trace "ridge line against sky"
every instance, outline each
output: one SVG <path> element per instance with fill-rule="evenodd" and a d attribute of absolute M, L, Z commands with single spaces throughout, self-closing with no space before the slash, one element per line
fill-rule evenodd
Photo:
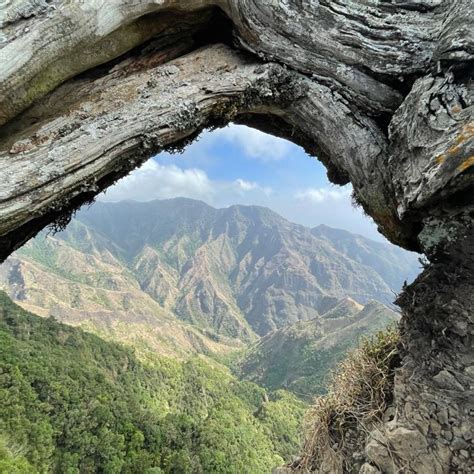
<path fill-rule="evenodd" d="M 265 206 L 292 222 L 310 227 L 322 224 L 356 233 L 378 241 L 387 241 L 377 231 L 373 221 L 352 205 L 351 186 L 338 187 L 329 183 L 326 176 L 326 170 L 320 162 L 306 154 L 302 148 L 287 141 L 244 126 L 231 125 L 225 128 L 210 132 L 206 131 L 180 155 L 161 154 L 149 160 L 140 168 L 118 182 L 97 199 L 101 201 L 115 202 L 125 200 L 146 201 L 182 197 L 201 200 L 212 206 L 224 208 L 234 204 Z"/>
<path fill-rule="evenodd" d="M 339 231 L 346 232 L 346 229 L 330 226 L 324 223 L 311 226 L 294 222 L 283 216 L 273 209 L 259 204 L 233 204 L 223 207 L 216 206 L 199 199 L 177 196 L 179 197 L 167 198 L 156 198 L 145 201 L 141 201 L 131 198 L 117 201 L 101 199 L 97 201 L 105 205 L 109 204 L 113 205 L 117 205 L 130 203 L 139 205 L 148 203 L 172 201 L 181 199 L 190 200 L 191 202 L 200 203 L 216 211 L 226 210 L 236 206 L 239 207 L 250 208 L 254 207 L 270 211 L 276 214 L 279 218 L 283 219 L 296 226 L 301 226 L 309 230 L 314 230 L 320 228 L 326 228 L 335 231 Z M 370 237 L 355 232 L 347 231 L 353 236 L 367 239 L 378 244 L 385 244 L 396 247 L 385 239 L 379 239 L 375 240 Z M 79 221 L 82 212 L 87 213 L 90 208 L 96 204 L 96 202 L 83 207 L 75 217 L 79 217 Z"/>

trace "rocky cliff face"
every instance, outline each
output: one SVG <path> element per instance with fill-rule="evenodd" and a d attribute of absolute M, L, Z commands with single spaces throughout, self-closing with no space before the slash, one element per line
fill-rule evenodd
<path fill-rule="evenodd" d="M 398 302 L 406 316 L 402 321 L 403 344 L 401 353 L 404 363 L 396 373 L 394 381 L 394 395 L 398 418 L 394 417 L 381 428 L 382 434 L 375 434 L 366 450 L 368 457 L 387 472 L 394 472 L 402 461 L 414 472 L 447 472 L 450 465 L 449 472 L 470 472 L 474 471 L 473 432 L 474 399 L 473 395 L 474 357 L 472 351 L 474 340 L 473 255 L 474 251 L 472 234 L 466 234 L 456 245 L 437 259 L 399 298 Z M 392 461 L 383 443 L 396 454 Z M 409 381 L 416 378 L 415 385 Z"/>

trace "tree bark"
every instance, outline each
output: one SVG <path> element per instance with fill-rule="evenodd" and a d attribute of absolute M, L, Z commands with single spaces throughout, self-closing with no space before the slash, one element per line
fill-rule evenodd
<path fill-rule="evenodd" d="M 382 470 L 399 468 L 408 462 L 411 470 L 429 469 L 433 472 L 463 471 L 466 446 L 457 440 L 472 423 L 463 424 L 468 386 L 472 381 L 472 287 L 472 217 L 474 213 L 474 183 L 472 79 L 474 40 L 471 25 L 474 7 L 470 0 L 355 1 L 337 0 L 82 0 L 5 0 L 0 3 L 0 260 L 7 256 L 47 224 L 67 221 L 68 213 L 157 152 L 181 148 L 205 128 L 222 126 L 234 120 L 295 141 L 327 166 L 329 179 L 336 184 L 352 183 L 355 199 L 376 222 L 380 231 L 393 242 L 408 249 L 425 252 L 433 263 L 401 299 L 407 340 L 394 402 L 401 415 L 387 430 L 400 434 L 399 428 L 423 437 L 423 460 L 435 455 L 438 464 L 400 458 L 393 467 L 381 466 L 382 460 L 367 453 L 367 460 Z M 433 412 L 440 423 L 437 401 L 454 404 L 451 440 L 437 436 L 430 425 Z M 446 331 L 453 334 L 456 350 L 443 344 Z M 453 388 L 441 389 L 435 380 L 451 380 Z M 437 348 L 439 360 L 435 365 L 431 345 Z M 427 362 L 422 370 L 415 366 L 418 360 Z M 432 298 L 437 307 L 428 306 Z"/>
<path fill-rule="evenodd" d="M 418 238 L 426 218 L 441 206 L 448 206 L 472 186 L 472 87 L 466 69 L 472 56 L 473 40 L 468 19 L 473 7 L 469 1 L 423 0 L 405 3 L 303 1 L 291 2 L 238 0 L 153 1 L 57 1 L 7 0 L 1 14 L 0 123 L 10 121 L 0 131 L 0 161 L 5 172 L 0 191 L 0 233 L 4 250 L 11 251 L 12 232 L 68 204 L 82 191 L 91 194 L 90 180 L 98 181 L 130 162 L 128 147 L 100 167 L 95 146 L 88 148 L 86 137 L 78 137 L 85 124 L 72 131 L 79 118 L 68 116 L 70 103 L 82 101 L 85 89 L 121 81 L 117 71 L 135 61 L 142 69 L 127 75 L 131 87 L 140 88 L 140 94 L 128 96 L 126 107 L 144 119 L 135 123 L 147 136 L 147 102 L 142 96 L 170 86 L 167 77 L 154 78 L 153 88 L 142 82 L 157 66 L 157 61 L 167 62 L 198 47 L 211 29 L 217 31 L 212 40 L 228 39 L 229 30 L 233 30 L 234 44 L 253 53 L 251 62 L 279 65 L 307 91 L 284 106 L 259 99 L 256 104 L 247 103 L 224 120 L 247 121 L 278 134 L 296 136 L 311 154 L 316 154 L 328 167 L 330 180 L 341 185 L 352 181 L 356 199 L 390 240 L 409 249 L 424 249 Z M 196 109 L 196 125 L 157 141 L 164 147 L 209 125 L 210 112 Z M 152 38 L 157 57 L 144 66 L 142 50 L 108 67 L 99 67 Z M 177 89 L 175 103 L 185 100 L 200 102 L 200 96 Z M 55 127 L 61 128 L 61 140 L 50 151 L 47 137 L 58 133 Z M 180 81 L 199 86 L 199 79 L 185 70 Z M 111 134 L 121 127 L 109 119 L 99 119 Z M 58 85 L 84 71 L 95 71 L 73 80 L 51 93 Z M 93 101 L 114 102 L 106 93 L 95 97 Z M 82 150 L 81 173 L 72 164 Z M 214 59 L 212 51 L 204 58 L 212 71 Z M 135 149 L 145 147 L 135 132 Z M 228 93 L 236 98 L 245 92 L 238 88 Z M 59 99 L 68 93 L 69 106 Z M 35 103 L 23 116 L 18 113 Z M 87 112 L 90 116 L 87 123 L 99 120 Z"/>

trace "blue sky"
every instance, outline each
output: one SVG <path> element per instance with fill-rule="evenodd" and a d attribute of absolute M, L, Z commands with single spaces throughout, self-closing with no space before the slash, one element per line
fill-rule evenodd
<path fill-rule="evenodd" d="M 117 201 L 128 199 L 143 201 L 176 197 L 187 197 L 202 200 L 216 207 L 226 207 L 233 204 L 260 205 L 269 207 L 291 221 L 311 227 L 321 224 L 344 229 L 378 240 L 383 240 L 372 221 L 358 209 L 354 209 L 351 203 L 351 188 L 334 186 L 327 181 L 325 167 L 315 159 L 306 155 L 303 149 L 289 142 L 243 126 L 231 125 L 223 129 L 204 133 L 181 154 L 171 155 L 165 152 L 153 158 L 109 189 L 100 199 L 108 201 Z"/>

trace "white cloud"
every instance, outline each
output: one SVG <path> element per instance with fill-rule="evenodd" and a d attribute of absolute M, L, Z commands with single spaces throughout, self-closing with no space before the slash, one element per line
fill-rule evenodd
<path fill-rule="evenodd" d="M 110 188 L 99 198 L 104 201 L 118 201 L 130 199 L 140 201 L 147 201 L 157 199 L 167 199 L 177 197 L 184 197 L 203 200 L 216 206 L 233 204 L 237 201 L 244 202 L 248 199 L 270 196 L 272 192 L 272 188 L 261 186 L 255 182 L 242 179 L 237 179 L 233 181 L 212 181 L 202 169 L 182 169 L 175 165 L 161 165 L 152 159 Z"/>
<path fill-rule="evenodd" d="M 254 189 L 258 186 L 256 183 L 243 180 L 244 179 L 237 179 L 235 182 L 236 185 L 240 188 L 245 191 L 249 191 Z"/>
<path fill-rule="evenodd" d="M 205 172 L 199 169 L 190 169 L 184 170 L 174 165 L 162 165 L 153 160 L 149 160 L 140 168 L 136 170 L 109 189 L 106 193 L 101 196 L 101 200 L 112 201 L 117 201 L 129 199 L 140 201 L 146 201 L 156 199 L 165 199 L 179 196 L 197 199 L 210 199 L 214 193 L 213 184 Z"/>
<path fill-rule="evenodd" d="M 232 125 L 216 131 L 209 135 L 211 140 L 223 140 L 239 147 L 245 156 L 263 161 L 267 161 L 280 160 L 286 157 L 291 150 L 295 145 L 280 138 L 269 135 L 252 128 L 240 125 Z"/>
<path fill-rule="evenodd" d="M 309 188 L 303 191 L 296 193 L 296 199 L 303 201 L 307 201 L 318 204 L 330 201 L 337 201 L 346 200 L 351 194 L 351 187 L 347 186 L 349 187 L 335 188 L 326 187 L 322 188 Z"/>
<path fill-rule="evenodd" d="M 268 187 L 263 187 L 258 184 L 259 183 L 244 180 L 242 179 L 238 179 L 233 182 L 236 190 L 239 190 L 243 193 L 253 191 L 262 192 L 265 196 L 270 196 L 273 192 L 272 188 Z"/>

